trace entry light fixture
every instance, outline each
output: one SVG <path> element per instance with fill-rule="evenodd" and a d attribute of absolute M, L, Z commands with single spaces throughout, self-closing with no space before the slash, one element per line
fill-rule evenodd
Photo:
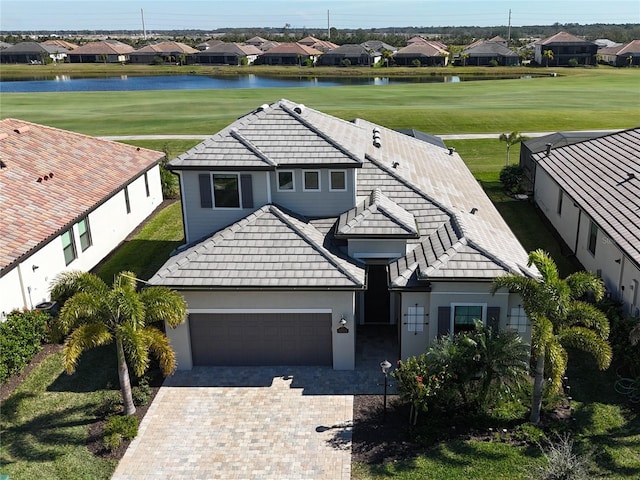
<path fill-rule="evenodd" d="M 344 316 L 345 315 L 341 315 L 341 317 L 340 322 L 339 320 L 340 325 L 344 327 L 346 325 L 347 321 Z"/>

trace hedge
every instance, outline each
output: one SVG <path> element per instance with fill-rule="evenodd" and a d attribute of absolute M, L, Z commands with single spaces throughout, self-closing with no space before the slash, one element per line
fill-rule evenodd
<path fill-rule="evenodd" d="M 46 338 L 48 313 L 35 310 L 15 310 L 9 313 L 5 322 L 0 323 L 0 383 L 6 382 L 10 376 L 21 373 L 24 368 L 41 349 Z"/>

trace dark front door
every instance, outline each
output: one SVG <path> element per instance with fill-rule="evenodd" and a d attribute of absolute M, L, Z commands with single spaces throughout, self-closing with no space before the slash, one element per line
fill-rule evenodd
<path fill-rule="evenodd" d="M 365 323 L 390 323 L 390 294 L 388 288 L 387 277 L 387 265 L 368 265 L 368 280 L 367 289 L 365 293 L 365 304 L 364 319 Z"/>

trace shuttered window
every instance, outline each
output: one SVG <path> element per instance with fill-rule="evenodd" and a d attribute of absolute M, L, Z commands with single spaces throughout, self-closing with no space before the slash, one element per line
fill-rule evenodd
<path fill-rule="evenodd" d="M 199 182 L 200 196 L 200 203 L 202 208 L 212 208 L 213 204 L 212 199 L 211 182 L 211 178 L 209 174 L 200 174 L 198 177 Z"/>

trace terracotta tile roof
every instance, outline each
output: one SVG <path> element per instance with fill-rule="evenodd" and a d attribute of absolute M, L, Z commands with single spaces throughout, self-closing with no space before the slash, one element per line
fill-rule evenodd
<path fill-rule="evenodd" d="M 282 43 L 268 50 L 264 55 L 304 55 L 317 56 L 322 54 L 322 52 L 311 47 L 297 43 Z"/>
<path fill-rule="evenodd" d="M 437 57 L 447 53 L 446 51 L 438 46 L 433 44 L 429 42 L 421 43 L 417 42 L 409 45 L 397 51 L 394 55 L 396 57 L 409 56 L 413 56 L 420 55 L 430 57 Z"/>
<path fill-rule="evenodd" d="M 125 54 L 133 52 L 134 48 L 127 44 L 114 40 L 106 40 L 104 41 L 92 42 L 79 47 L 75 49 L 70 53 L 73 55 L 78 55 L 82 54 L 87 55 L 103 55 L 101 54 L 112 55 Z"/>
<path fill-rule="evenodd" d="M 562 31 L 550 37 L 544 39 L 538 42 L 539 45 L 545 45 L 561 43 L 568 43 L 573 44 L 577 43 L 582 44 L 588 43 L 589 44 L 593 44 L 593 42 L 590 42 L 584 39 L 571 34 L 567 32 Z"/>
<path fill-rule="evenodd" d="M 4 165 L 0 170 L 0 255 L 0 275 L 18 259 L 54 236 L 70 224 L 118 191 L 133 179 L 156 164 L 164 155 L 160 152 L 135 147 L 15 119 L 0 120 L 0 159 Z"/>
<path fill-rule="evenodd" d="M 149 54 L 162 53 L 173 53 L 178 52 L 188 54 L 198 53 L 198 50 L 191 47 L 183 43 L 171 41 L 165 41 L 149 45 L 136 50 L 132 53 L 138 54 L 151 53 Z"/>
<path fill-rule="evenodd" d="M 80 47 L 76 44 L 72 43 L 62 40 L 57 40 L 53 39 L 51 40 L 47 40 L 43 42 L 42 41 L 42 45 L 47 45 L 51 46 L 64 48 L 68 50 L 72 50 L 77 48 Z"/>

